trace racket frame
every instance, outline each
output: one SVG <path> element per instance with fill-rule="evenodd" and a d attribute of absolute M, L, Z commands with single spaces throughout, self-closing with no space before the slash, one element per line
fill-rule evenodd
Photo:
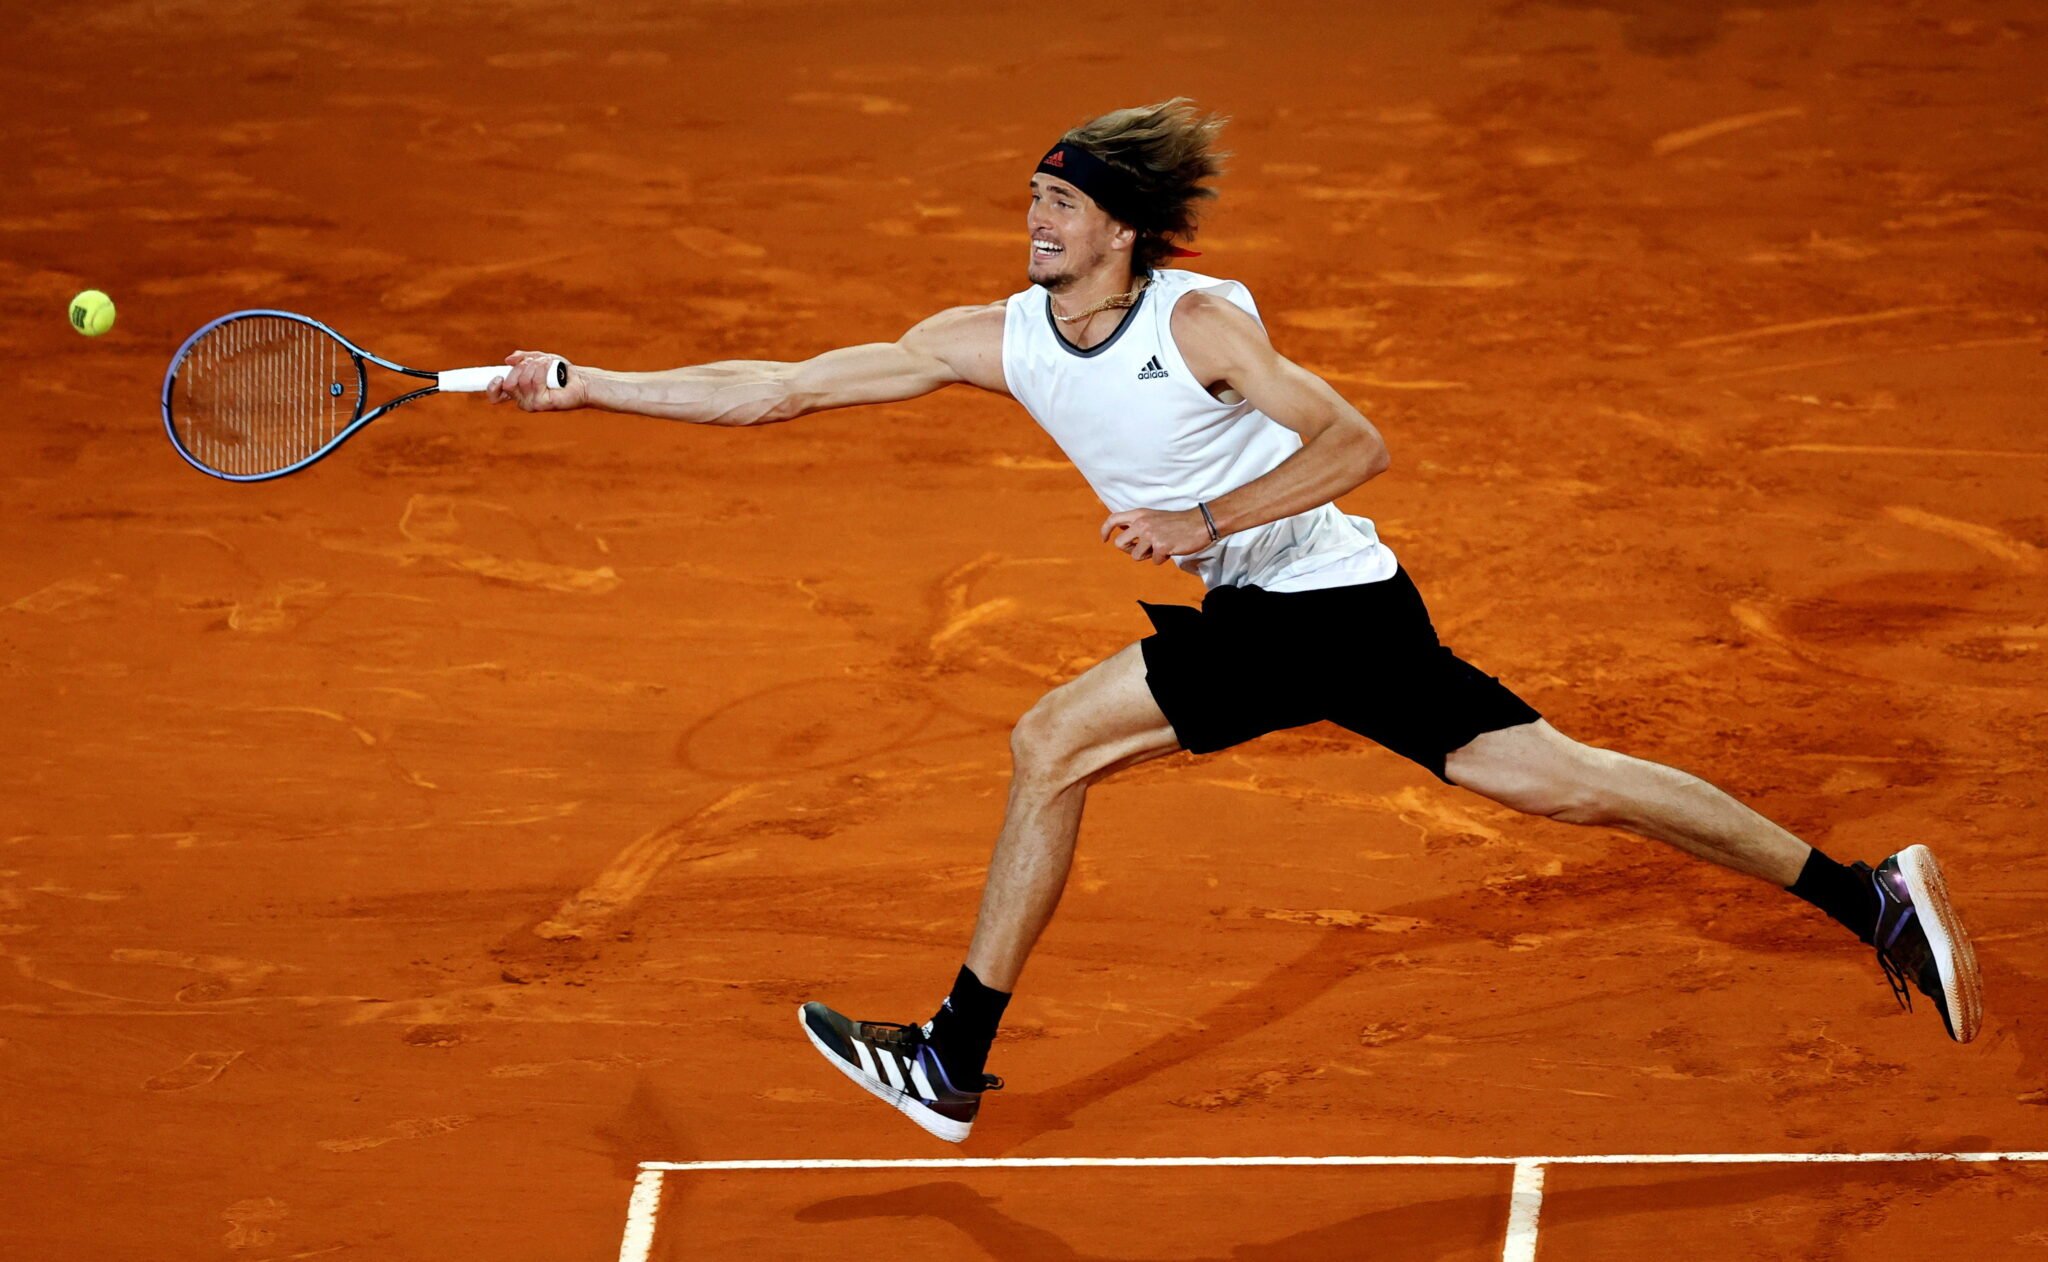
<path fill-rule="evenodd" d="M 174 355 L 165 376 L 160 399 L 167 436 L 180 457 L 204 474 L 226 481 L 247 483 L 273 480 L 304 469 L 324 458 L 355 432 L 398 406 L 439 392 L 439 373 L 407 367 L 365 350 L 323 322 L 298 313 L 273 309 L 248 309 L 225 314 L 205 324 L 189 336 Z M 256 317 L 280 318 L 312 327 L 331 337 L 350 355 L 358 376 L 356 403 L 358 415 L 322 447 L 286 468 L 250 474 L 231 474 L 207 465 L 188 450 L 180 439 L 173 418 L 172 395 L 177 375 L 192 347 L 214 330 L 233 321 Z M 394 398 L 364 414 L 361 410 L 369 398 L 366 360 L 392 372 L 434 383 Z"/>

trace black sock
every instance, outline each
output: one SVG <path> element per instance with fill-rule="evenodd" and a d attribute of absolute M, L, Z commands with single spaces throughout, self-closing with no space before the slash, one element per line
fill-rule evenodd
<path fill-rule="evenodd" d="M 964 965 L 959 972 L 952 991 L 930 1023 L 928 1039 L 953 1085 L 960 1090 L 973 1091 L 981 1088 L 988 1053 L 1011 995 L 988 988 Z"/>
<path fill-rule="evenodd" d="M 1806 861 L 1790 892 L 1819 908 L 1852 931 L 1866 944 L 1873 943 L 1879 905 L 1870 870 L 1866 865 L 1859 863 L 1849 866 L 1839 864 L 1815 848 Z"/>

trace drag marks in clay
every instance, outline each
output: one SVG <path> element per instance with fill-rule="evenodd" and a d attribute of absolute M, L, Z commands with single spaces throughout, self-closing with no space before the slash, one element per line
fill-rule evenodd
<path fill-rule="evenodd" d="M 185 1091 L 212 1083 L 244 1054 L 240 1051 L 203 1051 L 190 1054 L 175 1068 L 150 1077 L 142 1084 L 145 1090 L 156 1092 Z"/>
<path fill-rule="evenodd" d="M 388 1124 L 383 1134 L 343 1139 L 318 1141 L 318 1147 L 328 1152 L 347 1153 L 372 1149 L 401 1140 L 418 1140 L 431 1138 L 450 1133 L 468 1126 L 477 1119 L 463 1113 L 438 1117 L 405 1119 Z"/>

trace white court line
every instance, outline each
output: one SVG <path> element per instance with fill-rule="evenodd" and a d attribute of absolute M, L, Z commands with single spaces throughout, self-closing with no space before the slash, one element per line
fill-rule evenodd
<path fill-rule="evenodd" d="M 934 1158 L 930 1159 L 817 1159 L 642 1162 L 629 1203 L 627 1225 L 619 1262 L 647 1262 L 652 1250 L 663 1177 L 669 1173 L 823 1170 L 916 1170 L 955 1169 L 1266 1167 L 1514 1167 L 1507 1240 L 1502 1262 L 1534 1262 L 1546 1165 L 1648 1165 L 1887 1164 L 1942 1162 L 1969 1163 L 2048 1163 L 2048 1151 L 1999 1152 L 1584 1154 L 1540 1156 L 1398 1156 L 1364 1155 L 1283 1156 Z"/>
<path fill-rule="evenodd" d="M 645 1262 L 651 1252 L 663 1180 L 663 1171 L 643 1167 L 636 1178 L 627 1213 L 627 1224 L 620 1252 L 620 1262 Z"/>
<path fill-rule="evenodd" d="M 1502 1262 L 1534 1262 L 1539 1218 L 1543 1194 L 1544 1167 L 1534 1162 L 1522 1161 L 1515 1164 L 1513 1182 L 1510 1195 L 1510 1211 Z"/>
<path fill-rule="evenodd" d="M 1098 1167 L 1447 1166 L 1662 1164 L 1900 1163 L 1936 1161 L 1973 1162 L 2048 1162 L 2048 1151 L 1998 1152 L 1599 1154 L 1536 1156 L 1383 1156 L 1379 1155 L 1273 1156 L 954 1158 L 912 1159 L 820 1159 L 642 1162 L 640 1168 L 667 1172 L 832 1169 L 861 1170 L 900 1169 L 996 1169 Z"/>

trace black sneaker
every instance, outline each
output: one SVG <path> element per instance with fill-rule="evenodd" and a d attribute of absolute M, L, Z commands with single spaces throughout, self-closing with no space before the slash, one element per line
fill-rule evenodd
<path fill-rule="evenodd" d="M 1880 902 L 1874 939 L 1880 964 L 1898 1001 L 1910 1011 L 1913 987 L 1933 1000 L 1952 1039 L 1963 1044 L 1975 1039 L 1982 1022 L 1981 981 L 1972 945 L 1959 917 L 1951 905 L 1941 869 L 1927 846 L 1913 845 L 1889 857 L 1871 874 Z"/>
<path fill-rule="evenodd" d="M 983 1092 L 1003 1087 L 1000 1079 L 985 1075 L 975 1091 L 957 1089 L 948 1078 L 938 1056 L 927 1043 L 924 1027 L 853 1021 L 814 1001 L 800 1008 L 800 1024 L 815 1047 L 846 1076 L 877 1097 L 883 1099 L 933 1135 L 956 1144 L 967 1138 L 977 1114 Z"/>

